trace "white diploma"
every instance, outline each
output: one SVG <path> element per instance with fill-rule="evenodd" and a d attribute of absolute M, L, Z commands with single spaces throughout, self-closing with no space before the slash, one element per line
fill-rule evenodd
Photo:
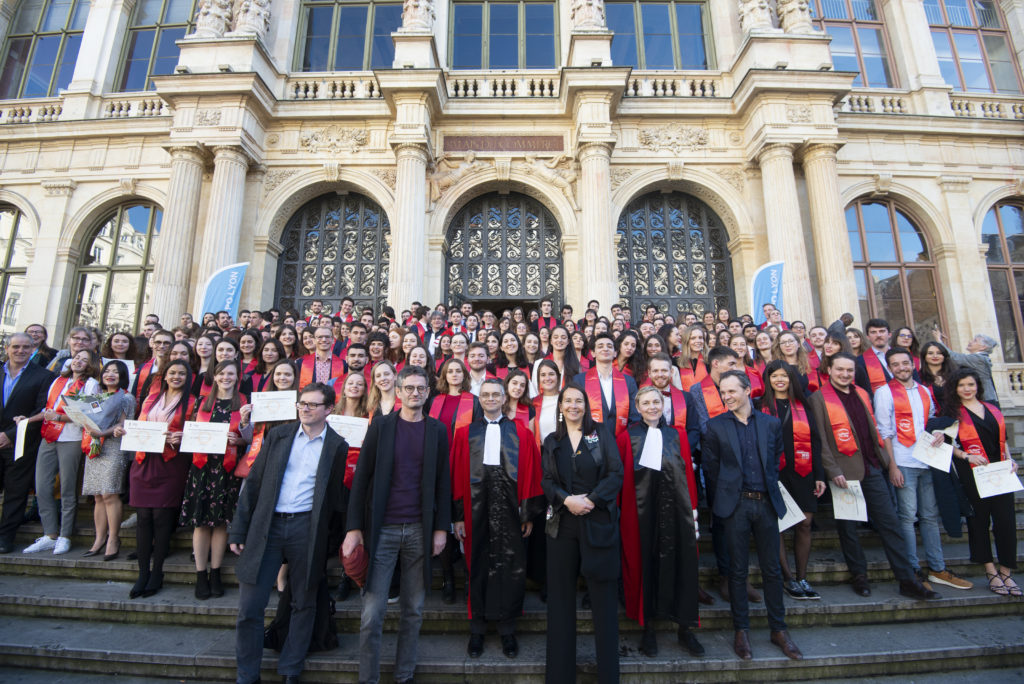
<path fill-rule="evenodd" d="M 24 455 L 24 451 L 27 431 L 29 424 L 26 420 L 22 420 L 17 424 L 16 431 L 15 450 L 13 460 L 17 461 L 19 459 Z"/>
<path fill-rule="evenodd" d="M 296 403 L 296 391 L 256 392 L 252 394 L 252 411 L 251 422 L 286 421 L 295 420 L 297 416 Z"/>
<path fill-rule="evenodd" d="M 778 485 L 786 506 L 786 513 L 784 517 L 779 520 L 779 531 L 781 532 L 799 523 L 803 522 L 806 518 L 804 514 L 784 485 L 780 481 Z"/>
<path fill-rule="evenodd" d="M 663 440 L 660 428 L 648 427 L 642 451 L 639 460 L 639 466 L 655 470 L 660 472 L 662 466 L 663 446 Z"/>
<path fill-rule="evenodd" d="M 1024 490 L 1024 486 L 1017 475 L 1011 471 L 1012 461 L 1006 460 L 971 468 L 980 498 L 986 498 L 1003 494 Z"/>
<path fill-rule="evenodd" d="M 366 418 L 352 417 L 339 415 L 329 415 L 327 418 L 328 425 L 338 434 L 345 439 L 350 448 L 360 448 L 368 428 L 369 420 Z"/>
<path fill-rule="evenodd" d="M 221 423 L 185 421 L 180 448 L 181 452 L 192 453 L 221 454 L 226 452 L 228 435 L 230 423 Z"/>
<path fill-rule="evenodd" d="M 90 401 L 77 400 L 66 397 L 64 399 L 64 409 L 67 416 L 77 425 L 87 430 L 92 431 L 100 432 L 101 430 L 90 415 L 94 415 L 100 413 L 100 402 L 96 400 Z"/>
<path fill-rule="evenodd" d="M 947 473 L 950 468 L 954 444 L 945 442 L 936 447 L 931 446 L 931 442 L 934 434 L 938 434 L 940 430 L 933 433 L 925 433 L 924 437 L 915 444 L 912 455 L 914 459 Z M 953 437 L 958 433 L 958 422 L 940 432 Z"/>
<path fill-rule="evenodd" d="M 125 434 L 121 440 L 121 447 L 122 451 L 157 453 L 163 452 L 166 442 L 166 434 L 169 424 L 165 422 L 126 420 L 124 424 Z"/>
<path fill-rule="evenodd" d="M 868 518 L 865 499 L 860 482 L 853 480 L 846 480 L 847 488 L 839 487 L 832 482 L 829 483 L 833 501 L 834 518 L 837 519 L 867 522 Z"/>

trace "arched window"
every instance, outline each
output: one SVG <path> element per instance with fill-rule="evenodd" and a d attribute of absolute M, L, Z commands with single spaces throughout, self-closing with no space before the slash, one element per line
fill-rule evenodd
<path fill-rule="evenodd" d="M 854 87 L 888 88 L 895 85 L 890 68 L 889 50 L 882 17 L 874 0 L 810 0 L 809 7 L 816 26 L 833 38 L 830 46 L 836 71 L 854 71 L 859 74 L 853 83 Z"/>
<path fill-rule="evenodd" d="M 401 26 L 402 2 L 354 2 L 347 0 L 326 1 L 304 1 L 300 23 L 300 36 L 296 43 L 295 69 L 303 72 L 354 71 L 391 68 L 394 60 L 394 44 L 390 34 Z"/>
<path fill-rule="evenodd" d="M 54 97 L 59 89 L 68 87 L 72 77 L 90 4 L 88 0 L 22 0 L 10 26 L 4 49 L 3 65 L 0 69 L 0 99 L 43 97 Z"/>
<path fill-rule="evenodd" d="M 928 339 L 933 326 L 942 324 L 942 314 L 935 283 L 935 272 L 929 247 L 923 233 L 892 200 L 861 199 L 849 206 L 845 214 L 855 273 L 862 324 L 870 318 L 884 318 L 893 330 L 900 326 L 908 326 L 916 330 L 919 339 Z"/>
<path fill-rule="evenodd" d="M 0 205 L 0 300 L 2 304 L 0 311 L 0 335 L 5 337 L 16 330 L 28 260 L 27 251 L 31 242 L 21 226 L 22 214 L 15 207 Z"/>
<path fill-rule="evenodd" d="M 1024 358 L 1021 347 L 1024 336 L 1024 268 L 1024 202 L 1018 199 L 997 203 L 985 216 L 982 233 L 982 241 L 988 246 L 987 259 L 989 280 L 998 323 L 1001 344 L 1005 362 L 1021 362 Z"/>
<path fill-rule="evenodd" d="M 98 228 L 91 235 L 81 259 L 76 278 L 76 302 L 74 310 L 74 323 L 99 328 L 105 335 L 115 331 L 136 331 L 138 322 L 149 300 L 149 288 L 153 267 L 153 257 L 162 221 L 162 210 L 152 203 L 132 203 L 119 206 L 99 222 Z"/>
<path fill-rule="evenodd" d="M 138 0 L 129 31 L 118 89 L 123 92 L 153 90 L 152 76 L 171 74 L 177 64 L 180 52 L 176 42 L 195 30 L 196 5 L 197 0 Z"/>

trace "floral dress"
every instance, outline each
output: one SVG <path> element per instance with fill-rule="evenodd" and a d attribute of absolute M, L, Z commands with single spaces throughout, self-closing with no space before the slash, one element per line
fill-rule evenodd
<path fill-rule="evenodd" d="M 194 464 L 190 465 L 179 522 L 179 526 L 196 527 L 214 527 L 228 524 L 234 513 L 242 480 L 224 469 L 224 454 L 208 454 L 208 460 L 201 469 Z M 210 421 L 214 423 L 230 423 L 230 399 L 215 401 Z"/>

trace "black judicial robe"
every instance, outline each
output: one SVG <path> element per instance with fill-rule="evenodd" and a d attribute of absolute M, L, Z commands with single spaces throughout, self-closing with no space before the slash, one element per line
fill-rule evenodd
<path fill-rule="evenodd" d="M 623 458 L 624 472 L 621 502 L 622 572 L 627 616 L 643 625 L 653 619 L 670 619 L 685 627 L 697 626 L 698 620 L 698 550 L 693 515 L 695 503 L 690 500 L 686 467 L 682 458 L 678 430 L 666 425 L 663 418 L 659 423 L 663 444 L 661 471 L 639 466 L 648 427 L 645 423 L 632 423 L 617 439 L 619 450 Z"/>
<path fill-rule="evenodd" d="M 500 466 L 485 466 L 483 462 L 487 420 L 480 419 L 455 431 L 452 459 L 452 480 L 455 522 L 464 521 L 466 526 L 464 550 L 469 580 L 468 603 L 469 616 L 482 615 L 486 620 L 503 621 L 521 615 L 526 581 L 526 546 L 522 539 L 521 525 L 539 515 L 544 509 L 539 452 L 532 431 L 502 415 L 499 426 L 501 430 Z"/>

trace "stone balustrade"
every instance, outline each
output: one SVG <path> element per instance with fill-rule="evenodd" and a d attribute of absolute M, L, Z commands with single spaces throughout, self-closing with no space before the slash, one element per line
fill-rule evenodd
<path fill-rule="evenodd" d="M 449 72 L 446 78 L 449 99 L 512 98 L 553 98 L 559 95 L 559 70 L 546 70 L 544 71 L 484 72 L 475 72 L 457 71 Z"/>
<path fill-rule="evenodd" d="M 362 99 L 377 99 L 383 97 L 376 79 L 371 72 L 349 72 L 342 74 L 303 74 L 288 78 L 285 87 L 285 99 L 292 101 Z"/>
<path fill-rule="evenodd" d="M 959 117 L 1017 120 L 1024 120 L 1024 96 L 1017 96 L 1001 94 L 980 94 L 956 92 L 950 94 L 950 104 L 953 115 Z"/>
<path fill-rule="evenodd" d="M 640 71 L 633 70 L 627 83 L 624 95 L 628 97 L 660 97 L 664 98 L 681 97 L 697 97 L 701 98 L 724 97 L 731 95 L 731 88 L 727 87 L 725 73 L 703 71 L 691 72 Z"/>

